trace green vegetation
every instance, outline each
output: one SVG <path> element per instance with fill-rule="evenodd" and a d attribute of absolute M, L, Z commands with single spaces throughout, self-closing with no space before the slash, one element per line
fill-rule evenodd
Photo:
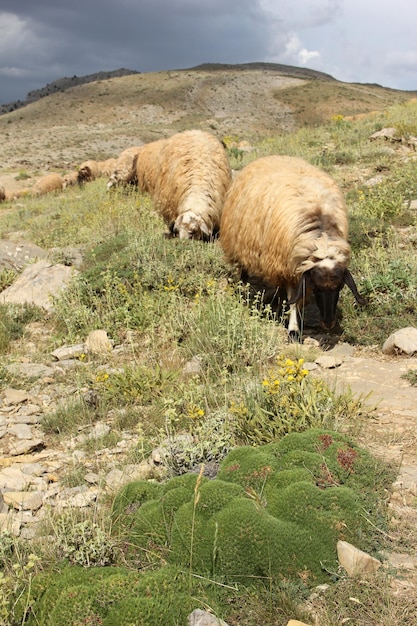
<path fill-rule="evenodd" d="M 102 179 L 79 188 L 69 188 L 54 197 L 22 198 L 0 214 L 0 236 L 25 229 L 25 238 L 45 248 L 75 246 L 83 252 L 83 265 L 67 290 L 55 298 L 55 310 L 48 318 L 48 338 L 37 347 L 42 361 L 57 346 L 84 342 L 90 330 L 105 329 L 118 350 L 104 355 L 83 354 L 61 377 L 73 392 L 43 416 L 42 429 L 53 440 L 77 437 L 100 420 L 111 422 L 112 432 L 97 440 L 80 443 L 86 456 L 99 464 L 98 449 L 115 446 L 122 432 L 134 433 L 139 442 L 128 458 L 140 463 L 157 447 L 161 450 L 166 477 L 131 483 L 121 490 L 112 503 L 106 497 L 79 519 L 54 513 L 43 535 L 55 541 L 32 540 L 30 551 L 24 541 L 1 533 L 0 624 L 15 626 L 25 624 L 180 624 L 194 608 L 208 608 L 231 623 L 285 625 L 290 617 L 311 621 L 301 602 L 317 582 L 330 582 L 329 604 L 320 607 L 323 626 L 352 617 L 339 604 L 357 597 L 370 626 L 380 625 L 384 588 L 380 580 L 350 587 L 338 569 L 334 544 L 341 537 L 379 557 L 387 542 L 386 492 L 393 472 L 352 441 L 368 412 L 360 399 L 330 388 L 304 366 L 315 349 L 288 344 L 282 321 L 249 300 L 247 292 L 224 261 L 219 244 L 169 240 L 149 198 L 131 190 L 108 194 Z M 299 155 L 328 171 L 344 189 L 349 209 L 353 276 L 369 305 L 359 309 L 346 288 L 340 298 L 341 340 L 361 346 L 381 346 L 390 331 L 416 322 L 417 179 L 411 153 L 396 152 L 389 144 L 368 141 L 372 132 L 393 125 L 401 136 L 417 135 L 415 102 L 355 121 L 334 114 L 327 124 L 259 140 L 251 153 L 229 145 L 233 166 L 239 169 L 254 158 L 273 153 Z M 11 352 L 26 356 L 25 340 L 34 324 L 44 320 L 37 307 L 0 305 L 0 347 L 4 357 L 1 369 L 3 389 L 11 380 L 5 369 Z M 77 486 L 84 480 L 79 462 L 62 477 L 62 485 Z M 221 467 L 213 481 L 198 473 L 201 464 Z M 3 272 L 0 277 L 3 288 L 12 283 L 15 273 Z M 402 608 L 392 603 L 392 624 L 399 623 Z M 305 89 L 306 103 L 311 104 L 312 88 Z M 190 373 L 183 368 L 191 362 L 199 366 Z M 365 598 L 379 598 L 371 610 Z M 415 386 L 415 372 L 404 375 Z"/>

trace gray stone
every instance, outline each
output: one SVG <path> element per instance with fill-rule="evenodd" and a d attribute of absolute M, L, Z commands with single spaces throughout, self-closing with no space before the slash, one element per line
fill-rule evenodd
<path fill-rule="evenodd" d="M 3 469 L 0 473 L 0 488 L 4 490 L 5 489 L 9 491 L 22 491 L 26 489 L 30 483 L 30 479 L 28 475 L 24 473 L 21 469 L 13 466 L 10 466 Z"/>
<path fill-rule="evenodd" d="M 382 348 L 382 352 L 387 355 L 394 354 L 403 353 L 409 356 L 411 356 L 417 353 L 417 328 L 413 327 L 407 327 L 400 329 L 389 336 L 384 343 Z"/>
<path fill-rule="evenodd" d="M 17 271 L 20 271 L 33 260 L 45 258 L 47 254 L 47 252 L 38 246 L 29 242 L 22 241 L 16 242 L 1 239 L 0 242 L 0 268 L 13 269 Z"/>
<path fill-rule="evenodd" d="M 0 302 L 21 304 L 26 303 L 34 304 L 44 309 L 50 313 L 53 309 L 53 296 L 65 288 L 77 271 L 73 268 L 59 264 L 53 265 L 45 260 L 41 260 L 26 267 L 14 283 L 0 293 Z"/>
<path fill-rule="evenodd" d="M 203 370 L 202 365 L 202 361 L 200 357 L 196 356 L 189 361 L 184 365 L 182 372 L 185 377 L 201 376 Z"/>
<path fill-rule="evenodd" d="M 69 360 L 76 359 L 82 355 L 86 351 L 85 344 L 81 343 L 82 344 L 78 344 L 70 346 L 62 346 L 51 353 L 52 356 L 59 361 L 65 361 Z"/>
<path fill-rule="evenodd" d="M 8 429 L 8 433 L 18 438 L 18 439 L 22 439 L 26 440 L 28 439 L 32 439 L 32 431 L 29 425 L 25 424 L 16 424 L 16 425 L 9 428 Z"/>
<path fill-rule="evenodd" d="M 19 390 L 11 388 L 5 388 L 2 393 L 3 403 L 6 405 L 17 405 L 28 401 L 32 399 L 30 394 L 23 390 Z"/>
<path fill-rule="evenodd" d="M 315 361 L 315 363 L 321 367 L 323 369 L 333 369 L 341 366 L 343 362 L 341 358 L 336 356 L 323 355 L 323 356 L 318 357 Z"/>
<path fill-rule="evenodd" d="M 15 376 L 21 376 L 27 378 L 34 378 L 51 377 L 55 374 L 55 370 L 51 367 L 43 364 L 31 363 L 14 363 L 6 366 L 7 371 L 11 374 Z"/>
<path fill-rule="evenodd" d="M 9 445 L 9 454 L 12 456 L 17 456 L 25 454 L 44 446 L 44 441 L 40 438 L 36 438 L 34 439 L 26 440 L 22 440 L 16 443 L 12 442 Z"/>
<path fill-rule="evenodd" d="M 188 617 L 189 626 L 228 626 L 226 622 L 222 620 L 217 618 L 212 614 L 206 611 L 199 609 L 195 609 Z"/>
<path fill-rule="evenodd" d="M 110 426 L 102 422 L 97 422 L 94 426 L 91 432 L 88 437 L 90 439 L 99 439 L 103 437 L 109 433 L 110 431 Z"/>

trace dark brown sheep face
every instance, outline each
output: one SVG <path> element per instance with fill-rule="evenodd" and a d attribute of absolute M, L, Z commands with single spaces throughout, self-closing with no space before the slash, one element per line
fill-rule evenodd
<path fill-rule="evenodd" d="M 336 323 L 337 306 L 341 289 L 346 284 L 353 293 L 358 304 L 365 305 L 366 301 L 358 292 L 353 278 L 348 269 L 340 266 L 330 267 L 317 266 L 305 273 L 299 283 L 289 303 L 290 304 L 297 302 L 310 292 L 314 293 L 316 303 L 319 310 L 321 319 L 320 324 L 324 331 L 328 331 L 334 328 Z"/>
<path fill-rule="evenodd" d="M 321 319 L 320 324 L 324 331 L 328 331 L 335 327 L 336 321 L 337 306 L 340 292 L 344 284 L 344 276 L 345 268 L 340 267 L 328 268 L 318 266 L 309 271 L 309 278 L 311 282 L 311 286 L 314 293 L 317 306 L 320 312 Z"/>

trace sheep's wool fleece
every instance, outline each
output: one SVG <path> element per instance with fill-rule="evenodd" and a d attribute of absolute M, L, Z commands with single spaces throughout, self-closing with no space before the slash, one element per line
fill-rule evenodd
<path fill-rule="evenodd" d="M 231 169 L 226 151 L 221 143 L 214 135 L 200 130 L 192 130 L 178 133 L 167 139 L 154 142 L 143 147 L 137 158 L 137 175 L 139 187 L 143 190 L 149 191 L 153 196 L 155 206 L 168 224 L 187 211 L 192 211 L 202 216 L 211 229 L 219 225 L 225 194 L 231 182 Z"/>
<path fill-rule="evenodd" d="M 220 242 L 227 260 L 245 270 L 252 276 L 258 276 L 272 285 L 285 285 L 292 281 L 296 282 L 298 276 L 323 258 L 346 266 L 350 253 L 350 247 L 347 242 L 348 226 L 346 206 L 342 192 L 330 176 L 302 159 L 284 156 L 270 156 L 257 159 L 248 165 L 238 174 L 227 193 L 220 226 Z"/>

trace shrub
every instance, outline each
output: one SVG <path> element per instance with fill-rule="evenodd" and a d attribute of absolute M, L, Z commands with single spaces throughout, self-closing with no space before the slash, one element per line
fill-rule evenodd
<path fill-rule="evenodd" d="M 328 580 L 329 572 L 337 571 L 336 543 L 340 539 L 347 540 L 364 549 L 376 541 L 372 531 L 367 539 L 364 530 L 367 517 L 381 516 L 380 501 L 383 490 L 394 477 L 389 469 L 337 432 L 323 430 L 312 430 L 288 435 L 277 442 L 256 448 L 245 446 L 232 450 L 222 462 L 217 477 L 212 481 L 194 474 L 178 477 L 162 486 L 155 497 L 145 500 L 140 481 L 135 488 L 125 487 L 118 499 L 125 504 L 125 510 L 115 507 L 118 523 L 126 528 L 130 542 L 142 551 L 157 553 L 170 563 L 177 563 L 202 575 L 225 576 L 227 581 L 243 580 L 247 583 L 257 577 L 279 581 L 286 579 L 303 580 L 308 586 Z M 135 502 L 135 489 L 139 490 L 140 503 Z M 127 496 L 128 488 L 132 496 L 131 502 Z"/>

